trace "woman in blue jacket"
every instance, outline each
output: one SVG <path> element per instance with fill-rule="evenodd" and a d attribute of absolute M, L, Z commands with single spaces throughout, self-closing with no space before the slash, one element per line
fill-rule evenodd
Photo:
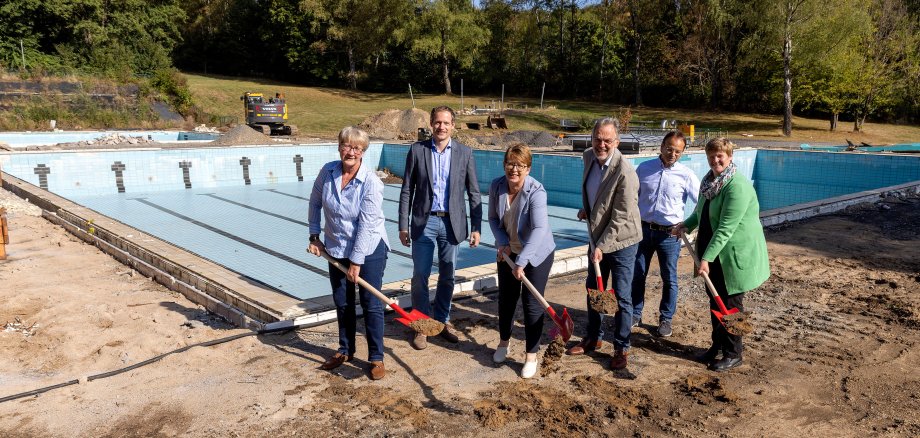
<path fill-rule="evenodd" d="M 510 146 L 505 154 L 504 163 L 505 175 L 492 180 L 489 195 L 489 223 L 496 240 L 499 290 L 499 324 L 500 340 L 492 359 L 499 364 L 507 359 L 515 311 L 520 297 L 524 311 L 526 344 L 525 362 L 520 377 L 527 379 L 535 376 L 538 368 L 537 357 L 542 334 L 544 309 L 538 300 L 523 288 L 522 278 L 526 277 L 542 295 L 545 288 L 553 262 L 555 245 L 548 221 L 547 195 L 542 185 L 529 175 L 533 157 L 528 146 L 518 143 Z M 513 270 L 503 259 L 503 255 L 509 257 L 515 264 Z"/>

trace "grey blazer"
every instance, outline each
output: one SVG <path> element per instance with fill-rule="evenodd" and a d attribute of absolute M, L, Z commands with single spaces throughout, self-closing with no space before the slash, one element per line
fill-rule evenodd
<path fill-rule="evenodd" d="M 584 165 L 582 187 L 583 208 L 587 215 L 592 242 L 604 253 L 614 252 L 642 241 L 641 218 L 638 207 L 639 183 L 637 173 L 633 167 L 617 149 L 613 149 L 610 165 L 603 174 L 593 210 L 589 208 L 586 185 L 589 170 L 597 159 L 593 148 L 588 148 L 583 155 Z"/>
<path fill-rule="evenodd" d="M 399 205 L 399 230 L 410 230 L 410 235 L 413 240 L 417 239 L 422 233 L 430 216 L 433 193 L 431 174 L 432 162 L 432 140 L 412 144 L 407 155 Z M 464 203 L 464 190 L 467 194 L 470 211 L 469 220 L 471 232 L 481 232 L 482 209 L 478 182 L 471 148 L 455 140 L 451 140 L 452 145 L 449 180 L 448 209 L 451 228 L 457 242 L 449 242 L 455 245 L 467 239 L 468 235 L 466 207 Z"/>
<path fill-rule="evenodd" d="M 523 245 L 523 249 L 515 261 L 518 266 L 525 267 L 529 264 L 534 266 L 538 266 L 545 261 L 547 256 L 554 251 L 555 247 L 554 239 L 548 221 L 547 194 L 543 186 L 534 178 L 527 176 L 517 202 L 517 210 L 510 212 L 506 210 L 506 206 L 508 195 L 508 185 L 506 176 L 501 176 L 493 180 L 490 186 L 488 217 L 490 227 L 495 238 L 496 246 L 504 246 L 510 243 L 509 230 L 505 229 L 503 219 L 506 214 L 513 214 L 517 215 L 518 230 L 513 230 L 519 237 Z"/>

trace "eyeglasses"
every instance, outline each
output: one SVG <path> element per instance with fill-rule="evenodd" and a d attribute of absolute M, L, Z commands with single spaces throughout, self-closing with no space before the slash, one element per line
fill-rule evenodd
<path fill-rule="evenodd" d="M 517 169 L 518 170 L 523 170 L 528 168 L 529 166 L 523 164 L 513 163 L 505 163 L 504 165 L 506 169 L 511 170 Z"/>
<path fill-rule="evenodd" d="M 364 151 L 363 147 L 359 146 L 349 145 L 340 145 L 339 148 L 340 151 L 343 152 L 351 151 L 355 153 L 363 153 Z"/>

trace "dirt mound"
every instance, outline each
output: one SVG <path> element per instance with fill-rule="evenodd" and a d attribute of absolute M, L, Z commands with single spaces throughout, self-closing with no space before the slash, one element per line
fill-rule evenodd
<path fill-rule="evenodd" d="M 555 136 L 548 132 L 544 131 L 518 130 L 519 131 L 502 132 L 498 132 L 493 135 L 486 135 L 458 134 L 459 139 L 466 144 L 472 147 L 495 147 L 503 149 L 514 143 L 523 143 L 533 148 L 550 148 L 556 146 L 558 140 Z"/>
<path fill-rule="evenodd" d="M 733 403 L 737 401 L 738 396 L 730 391 L 726 390 L 720 379 L 708 374 L 693 374 L 686 377 L 683 381 L 678 383 L 680 391 L 693 398 L 699 403 L 706 405 L 718 402 Z"/>
<path fill-rule="evenodd" d="M 223 145 L 249 145 L 270 144 L 274 141 L 270 137 L 258 132 L 247 125 L 239 125 L 222 135 L 216 140 L 210 143 L 210 145 L 220 146 Z"/>
<path fill-rule="evenodd" d="M 651 408 L 647 397 L 632 389 L 624 388 L 613 381 L 596 376 L 579 376 L 571 381 L 576 390 L 559 387 L 548 387 L 526 382 L 499 382 L 497 389 L 481 393 L 483 399 L 474 402 L 474 413 L 483 426 L 496 430 L 518 422 L 534 425 L 544 436 L 603 436 L 607 434 L 610 420 L 617 417 L 634 418 L 647 415 Z"/>
<path fill-rule="evenodd" d="M 367 132 L 371 138 L 384 139 L 392 139 L 409 140 L 416 139 L 418 134 L 418 129 L 429 127 L 429 114 L 423 110 L 417 109 L 400 110 L 393 109 L 368 117 L 357 127 Z"/>

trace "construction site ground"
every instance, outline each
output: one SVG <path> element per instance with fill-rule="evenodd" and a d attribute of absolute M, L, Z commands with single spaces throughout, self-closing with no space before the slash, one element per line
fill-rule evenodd
<path fill-rule="evenodd" d="M 508 363 L 492 364 L 492 352 L 498 340 L 496 294 L 486 294 L 454 303 L 453 320 L 461 335 L 458 345 L 432 339 L 427 350 L 414 351 L 407 342 L 407 329 L 387 316 L 385 339 L 387 377 L 377 382 L 368 378 L 363 326 L 359 324 L 357 359 L 331 372 L 317 368 L 337 347 L 336 323 L 279 334 L 246 337 L 210 347 L 197 347 L 116 376 L 81 383 L 0 404 L 0 436 L 216 436 L 650 436 L 920 436 L 920 238 L 920 198 L 895 199 L 858 206 L 842 214 L 814 218 L 767 231 L 773 274 L 769 281 L 746 297 L 747 308 L 754 313 L 755 332 L 745 339 L 744 365 L 725 373 L 710 372 L 693 358 L 709 346 L 710 327 L 705 295 L 699 279 L 692 278 L 690 257 L 680 257 L 681 295 L 672 338 L 655 337 L 660 282 L 653 263 L 643 324 L 633 330 L 629 368 L 618 372 L 610 371 L 611 344 L 592 356 L 566 356 L 542 369 L 543 376 L 529 381 L 518 378 L 523 359 L 523 328 L 517 324 Z M 183 346 L 247 332 L 217 320 L 185 299 L 146 278 L 41 218 L 37 209 L 0 188 L 0 204 L 9 210 L 10 231 L 9 260 L 0 261 L 0 351 L 0 397 L 122 368 Z M 558 309 L 565 305 L 576 320 L 576 338 L 583 334 L 586 318 L 583 273 L 551 280 L 546 296 Z"/>

